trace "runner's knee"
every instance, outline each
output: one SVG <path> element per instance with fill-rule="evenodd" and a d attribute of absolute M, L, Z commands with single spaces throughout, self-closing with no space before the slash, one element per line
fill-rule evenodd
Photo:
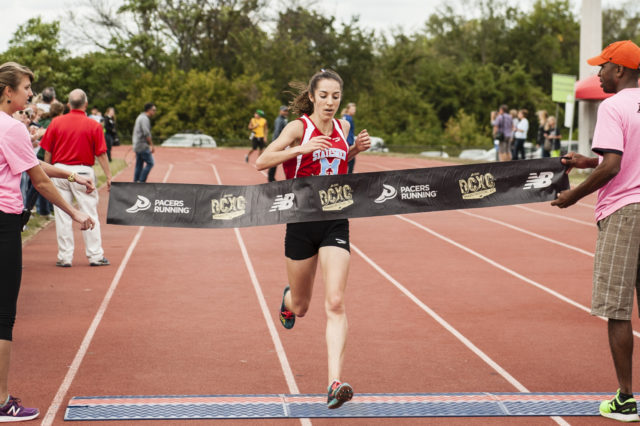
<path fill-rule="evenodd" d="M 344 314 L 345 310 L 345 307 L 343 294 L 335 294 L 331 295 L 328 295 L 325 301 L 325 308 L 327 313 L 340 314 Z"/>

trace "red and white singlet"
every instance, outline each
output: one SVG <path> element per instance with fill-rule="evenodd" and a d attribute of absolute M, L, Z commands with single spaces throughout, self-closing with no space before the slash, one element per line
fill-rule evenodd
<path fill-rule="evenodd" d="M 314 151 L 309 154 L 300 155 L 284 162 L 283 167 L 286 179 L 308 176 L 325 175 L 346 174 L 348 170 L 348 157 L 349 147 L 339 120 L 332 118 L 333 126 L 333 130 L 330 137 L 332 147 Z M 305 114 L 299 118 L 303 124 L 303 136 L 301 141 L 301 145 L 307 143 L 311 138 L 322 135 L 308 116 Z"/>

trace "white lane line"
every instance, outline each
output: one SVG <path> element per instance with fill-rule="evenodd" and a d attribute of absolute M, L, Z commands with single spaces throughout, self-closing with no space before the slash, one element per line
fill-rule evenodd
<path fill-rule="evenodd" d="M 518 208 L 538 214 L 548 216 L 554 217 L 560 219 L 565 220 L 584 225 L 592 227 L 596 227 L 595 222 L 589 222 L 580 220 L 565 216 L 557 214 L 545 212 L 527 207 L 520 205 L 514 205 L 512 206 Z"/>
<path fill-rule="evenodd" d="M 125 255 L 122 262 L 119 267 L 88 330 L 84 337 L 71 365 L 43 419 L 41 425 L 50 426 L 55 419 L 63 400 L 75 377 L 91 343 L 97 329 L 105 313 L 127 265 L 138 242 L 145 228 L 143 225 L 138 230 Z M 173 168 L 173 164 L 170 164 L 168 170 L 163 180 L 165 184 Z"/>
<path fill-rule="evenodd" d="M 575 307 L 590 314 L 590 309 L 583 305 L 533 280 L 526 277 L 467 247 L 424 226 L 412 220 L 400 215 L 396 215 L 394 216 L 409 223 L 425 231 L 438 238 L 455 246 L 464 251 L 517 278 Z M 633 333 L 636 337 L 640 337 L 640 332 L 634 330 Z M 607 321 L 607 318 L 597 316 L 602 320 Z"/>
<path fill-rule="evenodd" d="M 456 338 L 465 346 L 505 379 L 509 383 L 520 392 L 530 392 L 526 387 L 486 354 L 455 328 L 424 303 L 403 285 L 395 279 L 357 247 L 352 242 L 351 248 L 367 262 L 372 267 L 433 319 Z M 564 425 L 569 424 L 559 417 L 551 417 L 559 424 Z"/>
<path fill-rule="evenodd" d="M 144 230 L 144 226 L 139 228 L 123 259 L 99 308 L 80 346 L 66 375 L 45 415 L 41 424 L 47 426 L 51 425 L 55 418 L 65 396 L 72 383 L 85 356 L 97 329 L 104 315 L 131 256 Z"/>
<path fill-rule="evenodd" d="M 586 202 L 577 202 L 576 205 L 584 207 L 587 207 L 591 209 L 595 209 L 596 206 L 592 204 L 584 203 Z"/>
<path fill-rule="evenodd" d="M 255 292 L 274 346 L 286 381 L 291 394 L 299 394 L 300 392 L 298 387 L 283 346 L 276 329 L 274 321 L 273 321 L 258 279 L 242 237 L 238 228 L 233 228 L 239 245 Z M 222 186 L 222 182 L 216 167 L 213 163 L 212 165 L 213 171 L 216 177 L 218 184 Z M 310 419 L 300 419 L 302 425 L 306 426 L 311 425 Z"/>
<path fill-rule="evenodd" d="M 491 218 L 471 213 L 465 210 L 457 210 L 457 212 L 473 217 L 474 217 L 497 224 L 514 230 L 525 234 L 560 246 L 580 253 L 594 258 L 594 253 L 576 247 L 544 236 L 530 231 L 525 230 L 519 227 Z"/>

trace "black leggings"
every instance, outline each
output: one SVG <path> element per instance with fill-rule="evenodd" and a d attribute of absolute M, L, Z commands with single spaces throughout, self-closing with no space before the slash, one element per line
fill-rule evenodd
<path fill-rule="evenodd" d="M 0 211 L 0 322 L 0 339 L 11 341 L 13 328 L 15 322 L 17 301 L 21 281 L 22 267 L 21 224 L 21 215 L 13 214 L 8 214 Z"/>

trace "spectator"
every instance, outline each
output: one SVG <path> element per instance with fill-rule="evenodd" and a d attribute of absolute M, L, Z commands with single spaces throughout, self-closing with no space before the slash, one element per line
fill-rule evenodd
<path fill-rule="evenodd" d="M 550 156 L 550 145 L 548 150 L 545 150 L 545 146 L 546 134 L 548 128 L 547 119 L 548 118 L 546 110 L 538 110 L 537 114 L 539 126 L 536 138 L 536 147 L 541 149 L 541 154 L 542 158 Z"/>
<path fill-rule="evenodd" d="M 103 118 L 101 112 L 96 107 L 92 107 L 94 108 L 91 108 L 91 112 L 89 116 L 89 117 L 97 122 L 102 124 L 103 120 Z"/>
<path fill-rule="evenodd" d="M 245 157 L 245 161 L 248 162 L 250 156 L 255 150 L 259 150 L 259 155 L 261 155 L 265 147 L 267 138 L 268 128 L 266 119 L 264 117 L 264 112 L 258 108 L 254 114 L 253 118 L 251 118 L 248 128 L 252 131 L 251 136 L 252 148 Z"/>
<path fill-rule="evenodd" d="M 508 105 L 501 105 L 498 112 L 493 129 L 494 138 L 498 140 L 498 157 L 500 161 L 507 161 L 511 159 L 511 154 L 509 148 L 509 140 L 511 139 L 513 131 L 512 119 L 508 112 Z"/>
<path fill-rule="evenodd" d="M 42 109 L 45 113 L 49 112 L 50 107 L 53 102 L 56 101 L 56 95 L 55 91 L 53 87 L 46 87 L 42 92 L 40 96 L 40 101 L 36 103 L 37 108 Z"/>
<path fill-rule="evenodd" d="M 508 112 L 511 117 L 512 121 L 512 135 L 510 139 L 509 140 L 509 145 L 508 147 L 510 155 L 510 159 L 514 159 L 515 155 L 515 134 L 517 126 L 519 120 L 518 116 L 518 112 L 516 109 L 512 109 Z"/>
<path fill-rule="evenodd" d="M 28 173 L 23 172 L 21 176 L 20 187 L 22 198 L 24 203 L 26 203 L 29 190 L 29 188 L 31 185 L 30 179 Z M 28 112 L 26 108 L 24 110 L 20 110 L 16 111 L 12 114 L 12 117 L 23 124 L 29 130 L 30 118 L 30 109 Z M 30 141 L 33 148 L 33 136 L 30 132 Z"/>
<path fill-rule="evenodd" d="M 356 113 L 356 103 L 348 103 L 347 106 L 343 112 L 342 117 L 345 120 L 350 123 L 349 133 L 347 136 L 347 142 L 351 147 L 354 143 L 355 139 L 354 135 L 355 127 L 353 116 L 354 117 Z M 353 173 L 355 162 L 355 155 L 348 163 L 348 173 Z"/>
<path fill-rule="evenodd" d="M 0 238 L 0 303 L 0 422 L 23 421 L 36 418 L 39 414 L 38 409 L 24 407 L 19 399 L 9 394 L 8 387 L 8 379 L 14 326 L 22 272 L 22 245 L 20 232 L 23 224 L 23 206 L 19 186 L 21 173 L 26 171 L 37 188 L 54 203 L 80 223 L 84 230 L 93 227 L 92 219 L 66 202 L 56 190 L 46 174 L 72 180 L 75 174 L 46 165 L 40 165 L 31 146 L 29 134 L 24 125 L 13 119 L 12 115 L 16 112 L 24 109 L 28 99 L 32 96 L 31 85 L 33 74 L 29 69 L 13 62 L 0 64 Z M 86 180 L 87 190 L 93 190 L 92 183 Z"/>
<path fill-rule="evenodd" d="M 53 118 L 63 114 L 65 108 L 63 104 L 56 100 L 51 103 L 48 113 L 44 113 L 41 120 L 39 120 L 39 124 L 46 130 Z M 50 201 L 38 193 L 36 200 L 37 213 L 42 216 L 47 217 L 50 215 L 53 210 L 53 206 Z M 44 161 L 44 157 L 45 151 L 40 146 L 36 154 L 39 160 Z M 32 194 L 28 194 L 27 209 L 31 204 Z"/>
<path fill-rule="evenodd" d="M 549 150 L 549 155 L 546 157 L 560 157 L 561 147 L 561 137 L 559 129 L 557 128 L 555 116 L 550 116 L 547 120 L 546 138 L 545 145 L 545 149 Z"/>
<path fill-rule="evenodd" d="M 514 153 L 513 158 L 514 160 L 521 159 L 525 159 L 525 151 L 524 144 L 525 144 L 529 127 L 529 123 L 527 117 L 529 112 L 525 109 L 521 109 L 518 113 L 518 120 L 515 129 L 514 138 L 515 142 L 514 147 Z"/>
<path fill-rule="evenodd" d="M 104 117 L 105 138 L 107 146 L 107 153 L 108 159 L 111 163 L 112 158 L 111 155 L 111 150 L 114 145 L 116 138 L 117 140 L 116 122 L 115 109 L 112 107 L 108 107 L 106 111 Z"/>
<path fill-rule="evenodd" d="M 288 114 L 288 107 L 284 105 L 280 107 L 278 116 L 274 122 L 274 129 L 273 133 L 272 140 L 276 140 L 288 122 L 287 118 Z M 277 168 L 277 165 L 268 169 L 268 182 L 275 181 L 275 176 Z"/>
<path fill-rule="evenodd" d="M 152 139 L 151 130 L 151 123 L 150 118 L 154 116 L 157 110 L 154 103 L 147 103 L 144 107 L 144 111 L 137 118 L 134 125 L 133 134 L 133 148 L 136 155 L 136 162 L 134 174 L 134 182 L 146 182 L 149 174 L 154 165 L 154 159 L 153 154 L 155 150 Z"/>
<path fill-rule="evenodd" d="M 82 176 L 86 176 L 95 182 L 95 176 L 93 167 L 96 157 L 105 174 L 108 189 L 111 184 L 111 174 L 106 154 L 106 146 L 102 126 L 86 116 L 87 96 L 82 89 L 74 89 L 69 95 L 69 106 L 71 110 L 68 114 L 57 117 L 50 124 L 41 142 L 41 146 L 45 151 L 45 161 Z M 95 223 L 94 229 L 83 232 L 85 252 L 91 266 L 104 266 L 109 264 L 102 247 L 100 227 L 97 209 L 99 200 L 98 191 L 87 194 L 76 182 L 63 179 L 52 179 L 55 185 L 66 200 L 76 199 L 80 210 L 89 215 Z M 73 258 L 74 242 L 72 223 L 69 216 L 58 207 L 54 207 L 58 248 L 56 267 L 71 267 Z"/>

